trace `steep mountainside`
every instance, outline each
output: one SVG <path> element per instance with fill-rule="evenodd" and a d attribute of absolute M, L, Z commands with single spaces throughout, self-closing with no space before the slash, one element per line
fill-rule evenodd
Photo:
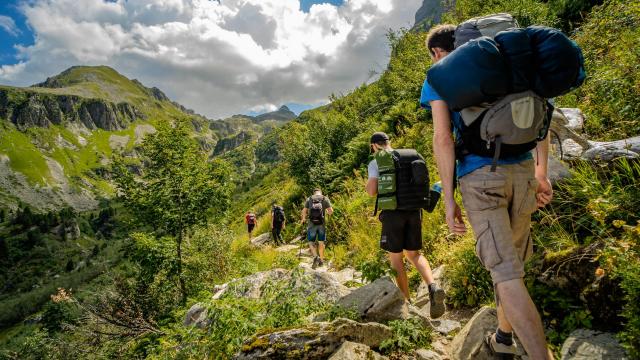
<path fill-rule="evenodd" d="M 136 80 L 130 80 L 111 68 L 104 66 L 92 67 L 76 66 L 33 86 L 24 88 L 0 86 L 0 204 L 4 207 L 14 208 L 20 201 L 40 209 L 58 208 L 69 205 L 79 210 L 95 209 L 98 197 L 109 197 L 113 191 L 109 181 L 109 165 L 112 154 L 121 153 L 130 158 L 132 166 L 136 166 L 136 147 L 145 134 L 156 131 L 154 125 L 163 120 L 191 121 L 194 136 L 204 149 L 213 149 L 218 136 L 209 127 L 209 120 L 173 102 L 159 89 L 146 87 Z"/>

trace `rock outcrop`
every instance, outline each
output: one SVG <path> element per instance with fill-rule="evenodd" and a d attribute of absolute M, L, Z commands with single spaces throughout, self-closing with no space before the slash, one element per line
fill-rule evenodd
<path fill-rule="evenodd" d="M 290 282 L 294 291 L 304 295 L 309 295 L 314 294 L 320 301 L 335 301 L 348 294 L 351 290 L 338 282 L 331 274 L 322 271 L 318 271 L 305 267 L 301 267 L 295 270 L 275 269 L 267 271 L 256 273 L 243 278 L 234 280 L 226 284 L 218 286 L 214 289 L 213 299 L 219 299 L 226 296 L 242 297 L 256 299 L 261 298 L 264 288 L 267 284 L 279 282 Z"/>
<path fill-rule="evenodd" d="M 343 308 L 356 310 L 362 319 L 366 321 L 384 322 L 389 320 L 404 319 L 408 318 L 409 314 L 408 307 L 402 293 L 389 277 L 383 277 L 369 284 L 355 290 L 338 301 L 337 305 Z"/>
<path fill-rule="evenodd" d="M 73 95 L 60 95 L 29 90 L 0 88 L 0 118 L 5 118 L 14 123 L 21 130 L 34 126 L 45 127 L 66 122 L 83 124 L 87 129 L 100 129 L 112 131 L 124 129 L 130 123 L 138 119 L 143 119 L 144 115 L 132 105 L 126 102 L 114 103 L 100 99 L 91 99 Z"/>
<path fill-rule="evenodd" d="M 346 319 L 338 319 L 330 323 L 328 322 L 313 323 L 301 328 L 277 331 L 253 337 L 243 344 L 241 352 L 234 357 L 239 360 L 258 359 L 300 359 L 315 360 L 325 359 L 331 355 L 346 341 L 350 341 L 372 347 L 378 347 L 382 341 L 392 336 L 391 329 L 383 324 L 373 323 L 361 323 Z"/>
<path fill-rule="evenodd" d="M 212 155 L 220 155 L 232 150 L 252 140 L 254 137 L 251 133 L 244 131 L 240 131 L 239 133 L 233 136 L 227 138 L 221 139 L 217 142 Z"/>
<path fill-rule="evenodd" d="M 579 329 L 572 332 L 563 344 L 561 351 L 561 360 L 603 360 L 607 359 L 614 360 L 622 360 L 629 359 L 626 353 L 613 334 L 600 332 L 591 330 Z"/>
<path fill-rule="evenodd" d="M 376 352 L 372 350 L 369 346 L 362 344 L 351 342 L 346 340 L 338 349 L 338 350 L 331 355 L 328 360 L 378 360 L 389 359 L 385 356 L 383 356 Z"/>
<path fill-rule="evenodd" d="M 451 354 L 453 359 L 462 360 L 489 360 L 494 358 L 484 340 L 486 335 L 495 331 L 497 324 L 497 313 L 494 308 L 484 307 L 473 316 L 460 332 L 456 335 L 451 344 Z M 519 355 L 515 357 L 520 360 L 524 354 L 524 350 L 520 343 L 516 340 L 518 347 Z"/>

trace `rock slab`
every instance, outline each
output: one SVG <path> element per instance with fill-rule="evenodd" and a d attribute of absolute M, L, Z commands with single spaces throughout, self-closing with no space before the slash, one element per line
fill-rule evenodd
<path fill-rule="evenodd" d="M 571 333 L 564 343 L 561 350 L 561 359 L 564 360 L 624 360 L 629 358 L 624 349 L 619 343 L 613 334 L 583 329 L 577 329 Z"/>
<path fill-rule="evenodd" d="M 346 340 L 338 349 L 338 350 L 331 355 L 328 360 L 379 360 L 388 359 L 387 357 L 383 356 L 376 352 L 372 350 L 369 346 L 362 344 L 351 342 Z"/>
<path fill-rule="evenodd" d="M 408 316 L 408 307 L 402 293 L 389 277 L 385 276 L 355 290 L 338 300 L 337 305 L 347 309 L 355 309 L 363 320 L 378 322 L 382 322 L 399 319 L 406 319 Z"/>
<path fill-rule="evenodd" d="M 378 347 L 382 341 L 393 335 L 390 328 L 384 325 L 376 323 L 360 323 L 346 319 L 338 319 L 330 323 L 326 322 L 312 323 L 301 328 L 277 331 L 253 337 L 243 344 L 241 351 L 234 357 L 239 360 L 258 359 L 298 359 L 315 360 L 326 359 L 336 351 L 346 340 L 372 347 Z"/>
<path fill-rule="evenodd" d="M 451 358 L 459 360 L 489 360 L 494 358 L 484 340 L 485 336 L 494 332 L 497 326 L 497 313 L 495 308 L 483 307 L 473 316 L 465 326 L 455 337 L 452 342 L 450 347 L 451 351 Z M 514 358 L 521 359 L 525 354 L 522 345 L 515 339 L 518 346 L 518 355 Z"/>

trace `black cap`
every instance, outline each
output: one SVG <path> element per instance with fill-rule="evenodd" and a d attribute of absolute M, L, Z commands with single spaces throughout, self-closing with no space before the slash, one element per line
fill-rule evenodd
<path fill-rule="evenodd" d="M 383 132 L 376 132 L 371 136 L 370 141 L 371 144 L 376 143 L 384 142 L 389 140 L 389 138 L 387 134 Z"/>

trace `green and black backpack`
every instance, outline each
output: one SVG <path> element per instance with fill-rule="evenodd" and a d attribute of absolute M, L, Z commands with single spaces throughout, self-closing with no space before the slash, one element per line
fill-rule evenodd
<path fill-rule="evenodd" d="M 404 149 L 384 150 L 384 149 L 377 152 L 374 156 L 378 166 L 379 171 L 378 182 L 378 192 L 374 214 L 375 215 L 378 209 L 383 210 L 404 210 L 425 209 L 429 211 L 433 210 L 430 193 L 429 184 L 429 175 L 425 160 L 415 149 Z"/>

